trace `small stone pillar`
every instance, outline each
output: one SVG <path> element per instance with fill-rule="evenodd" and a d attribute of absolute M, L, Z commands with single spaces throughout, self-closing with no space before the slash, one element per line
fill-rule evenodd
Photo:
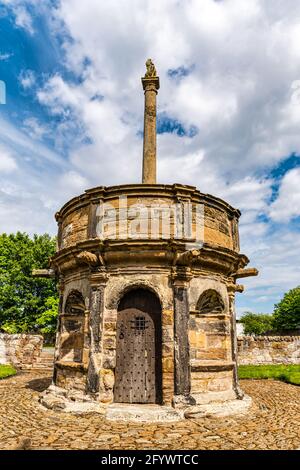
<path fill-rule="evenodd" d="M 90 314 L 89 324 L 90 342 L 90 349 L 87 379 L 87 393 L 94 395 L 99 393 L 99 373 L 101 365 L 101 350 L 102 328 L 104 308 L 104 295 L 107 278 L 105 274 L 101 273 L 91 274 Z"/>
<path fill-rule="evenodd" d="M 238 399 L 243 399 L 245 393 L 240 389 L 239 385 L 238 376 L 237 351 L 237 339 L 236 326 L 235 303 L 235 293 L 238 287 L 234 284 L 229 284 L 227 287 L 229 302 L 229 308 L 231 328 L 231 340 L 232 360 L 234 364 L 233 369 L 233 387 L 235 392 Z"/>
<path fill-rule="evenodd" d="M 174 301 L 174 344 L 175 356 L 174 360 L 175 370 L 175 378 L 174 389 L 175 395 L 173 401 L 175 406 L 180 404 L 187 405 L 195 404 L 195 400 L 190 396 L 191 388 L 190 350 L 189 339 L 189 305 L 188 292 L 189 278 L 188 273 L 183 273 L 180 277 L 176 277 L 173 281 Z"/>
<path fill-rule="evenodd" d="M 61 317 L 63 309 L 64 284 L 64 278 L 62 274 L 61 273 L 59 282 L 57 286 L 59 295 L 59 303 L 57 321 L 55 346 L 54 359 L 53 373 L 52 378 L 52 384 L 56 385 L 57 375 L 57 367 L 55 363 L 59 361 L 60 351 L 60 346 L 61 324 Z"/>
<path fill-rule="evenodd" d="M 144 131 L 143 154 L 143 168 L 142 183 L 149 184 L 156 184 L 156 97 L 159 87 L 159 78 L 156 74 L 156 70 L 152 62 L 149 58 L 146 63 L 147 70 L 145 75 L 142 79 L 142 83 L 144 91 L 145 98 L 144 121 Z"/>

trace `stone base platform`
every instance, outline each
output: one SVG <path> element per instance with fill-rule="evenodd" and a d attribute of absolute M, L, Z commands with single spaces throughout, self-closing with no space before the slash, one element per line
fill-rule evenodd
<path fill-rule="evenodd" d="M 194 406 L 185 409 L 184 413 L 184 417 L 188 419 L 197 419 L 203 417 L 214 417 L 219 418 L 231 416 L 236 415 L 242 415 L 247 413 L 251 407 L 252 401 L 251 397 L 244 395 L 243 399 L 238 399 L 230 400 L 223 402 L 217 402 Z"/>
<path fill-rule="evenodd" d="M 80 414 L 89 413 L 96 413 L 100 414 L 109 421 L 128 422 L 161 422 L 163 423 L 179 421 L 184 419 L 184 414 L 182 410 L 175 410 L 174 408 L 166 406 L 141 404 L 133 404 L 113 403 L 106 406 L 83 395 L 69 396 L 65 394 L 58 387 L 52 386 L 40 396 L 39 403 L 44 407 L 56 411 L 68 412 Z"/>
<path fill-rule="evenodd" d="M 45 391 L 41 393 L 39 398 L 39 402 L 44 408 L 50 409 L 54 411 L 58 411 L 78 413 L 96 413 L 105 414 L 106 407 L 104 406 L 96 400 L 94 400 L 89 396 L 84 394 L 80 391 L 68 391 L 62 388 L 56 386 L 52 384 Z"/>
<path fill-rule="evenodd" d="M 111 421 L 146 422 L 164 422 L 162 423 L 179 421 L 184 419 L 184 415 L 182 411 L 176 410 L 174 408 L 166 406 L 143 404 L 133 404 L 113 403 L 107 407 L 105 418 Z"/>
<path fill-rule="evenodd" d="M 107 405 L 100 403 L 96 400 L 91 399 L 89 395 L 84 395 L 80 392 L 75 392 L 69 393 L 65 390 L 52 385 L 40 395 L 39 402 L 43 406 L 54 411 L 61 411 L 81 414 L 84 413 L 100 413 L 107 421 L 132 422 L 142 422 L 163 423 L 180 421 L 186 419 L 196 419 L 204 417 L 213 417 L 220 418 L 235 415 L 241 415 L 247 413 L 252 403 L 251 397 L 245 395 L 242 399 L 237 399 L 224 401 L 214 402 L 192 406 L 183 406 L 179 408 L 174 408 L 170 406 L 164 406 L 153 404 L 134 404 L 114 403 Z"/>

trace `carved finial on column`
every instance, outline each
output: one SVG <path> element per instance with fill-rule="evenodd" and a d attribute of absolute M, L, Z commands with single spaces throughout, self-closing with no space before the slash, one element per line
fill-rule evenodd
<path fill-rule="evenodd" d="M 148 184 L 156 184 L 156 97 L 159 86 L 159 78 L 156 73 L 156 69 L 151 59 L 146 60 L 146 71 L 145 75 L 142 79 L 142 83 L 144 91 L 145 97 L 144 124 L 143 162 L 143 171 L 142 182 Z"/>

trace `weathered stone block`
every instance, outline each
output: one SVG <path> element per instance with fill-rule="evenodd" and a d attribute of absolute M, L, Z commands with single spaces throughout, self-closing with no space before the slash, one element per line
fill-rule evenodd
<path fill-rule="evenodd" d="M 105 390 L 112 390 L 114 385 L 114 374 L 112 370 L 110 369 L 101 369 L 100 372 L 100 383 L 103 384 Z"/>
<path fill-rule="evenodd" d="M 163 310 L 162 315 L 162 323 L 164 326 L 173 325 L 174 319 L 174 315 L 172 310 Z"/>
<path fill-rule="evenodd" d="M 163 358 L 162 361 L 162 368 L 163 372 L 172 372 L 174 369 L 174 363 L 173 358 Z"/>
<path fill-rule="evenodd" d="M 39 335 L 21 334 L 14 334 L 0 333 L 0 363 L 5 364 L 9 363 L 16 367 L 22 369 L 22 368 L 29 369 L 38 365 L 43 346 L 43 337 Z"/>
<path fill-rule="evenodd" d="M 208 390 L 211 391 L 222 391 L 229 390 L 232 386 L 232 379 L 230 378 L 219 378 L 216 376 L 217 377 L 213 379 L 208 382 Z"/>

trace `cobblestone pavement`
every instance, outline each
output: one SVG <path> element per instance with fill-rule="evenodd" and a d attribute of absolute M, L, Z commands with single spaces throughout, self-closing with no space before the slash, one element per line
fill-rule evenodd
<path fill-rule="evenodd" d="M 31 448 L 36 449 L 191 449 L 294 449 L 300 447 L 300 388 L 277 381 L 265 380 L 244 380 L 240 383 L 244 391 L 253 398 L 252 409 L 248 415 L 237 418 L 203 418 L 196 420 L 188 420 L 166 424 L 117 423 L 105 421 L 100 415 L 91 413 L 80 415 L 44 410 L 38 403 L 38 393 L 46 388 L 51 381 L 44 371 L 43 373 L 25 373 L 0 381 L 0 449 L 13 448 L 21 438 L 31 438 Z"/>

